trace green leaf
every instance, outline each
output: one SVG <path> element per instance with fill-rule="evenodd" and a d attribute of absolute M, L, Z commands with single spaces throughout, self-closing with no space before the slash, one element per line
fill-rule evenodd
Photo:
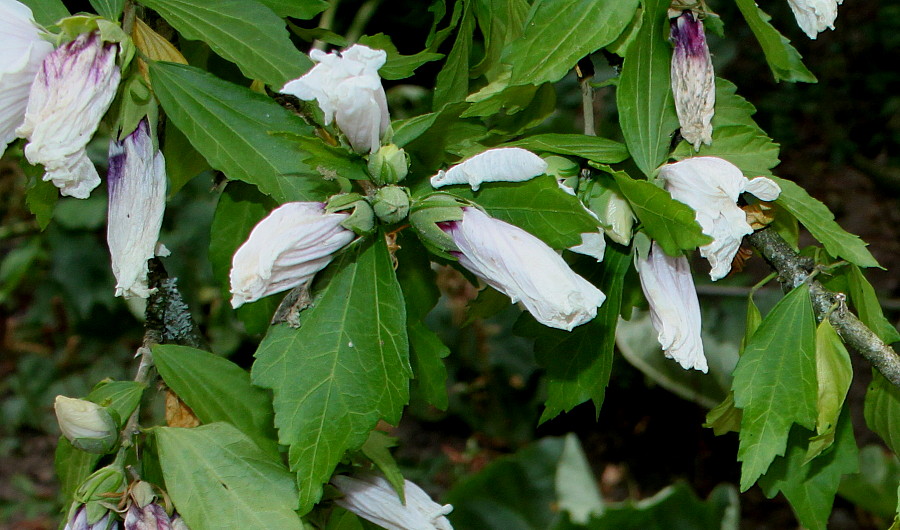
<path fill-rule="evenodd" d="M 75 448 L 65 437 L 61 436 L 57 444 L 54 461 L 56 474 L 58 479 L 63 502 L 63 506 L 67 506 L 73 499 L 74 494 L 87 477 L 92 473 L 103 455 L 86 452 Z"/>
<path fill-rule="evenodd" d="M 581 263 L 589 263 L 593 270 L 584 276 L 608 296 L 598 311 L 597 317 L 591 321 L 575 328 L 570 332 L 548 328 L 539 324 L 531 318 L 521 321 L 526 325 L 517 327 L 516 334 L 536 338 L 534 348 L 537 363 L 546 370 L 547 397 L 540 421 L 542 423 L 588 400 L 592 400 L 596 417 L 600 412 L 611 371 L 615 346 L 616 326 L 621 305 L 623 282 L 632 260 L 627 248 L 609 244 L 603 261 L 600 265 L 589 259 L 581 259 Z"/>
<path fill-rule="evenodd" d="M 512 65 L 511 85 L 532 84 L 536 85 L 560 80 L 582 58 L 611 43 L 619 36 L 632 20 L 638 5 L 638 0 L 544 0 L 534 5 L 525 24 L 524 35 L 509 46 L 503 56 L 503 62 Z"/>
<path fill-rule="evenodd" d="M 812 530 L 825 530 L 842 475 L 856 472 L 858 468 L 858 453 L 848 409 L 843 411 L 837 429 L 837 438 L 831 451 L 818 457 L 806 465 L 807 445 L 810 432 L 795 426 L 791 431 L 786 454 L 774 461 L 766 475 L 760 478 L 760 485 L 767 497 L 772 498 L 780 491 L 785 495 L 803 527 Z"/>
<path fill-rule="evenodd" d="M 440 110 L 448 104 L 463 101 L 469 93 L 468 85 L 469 77 L 469 58 L 475 26 L 475 20 L 472 2 L 466 2 L 458 30 L 456 39 L 443 67 L 438 74 L 435 86 L 432 106 L 434 110 Z"/>
<path fill-rule="evenodd" d="M 118 21 L 118 20 L 122 13 L 124 4 L 124 0 L 90 0 L 90 4 L 94 7 L 98 14 L 112 21 Z"/>
<path fill-rule="evenodd" d="M 116 381 L 106 380 L 97 384 L 88 395 L 86 399 L 100 405 L 114 410 L 118 415 L 121 428 L 140 403 L 143 393 L 148 385 L 133 381 Z"/>
<path fill-rule="evenodd" d="M 292 44 L 283 20 L 264 4 L 256 0 L 141 0 L 142 4 L 156 11 L 187 39 L 204 41 L 219 55 L 236 64 L 247 78 L 260 80 L 279 89 L 288 81 L 299 77 L 312 66 L 312 61 Z"/>
<path fill-rule="evenodd" d="M 771 169 L 780 163 L 779 156 L 779 145 L 775 143 L 758 128 L 742 125 L 715 127 L 712 136 L 712 145 L 704 145 L 695 153 L 692 146 L 686 142 L 681 142 L 671 156 L 679 160 L 693 156 L 713 156 L 727 160 L 742 170 L 747 177 L 764 176 L 772 176 Z"/>
<path fill-rule="evenodd" d="M 540 176 L 525 182 L 515 183 L 486 183 L 476 193 L 463 186 L 451 186 L 444 188 L 447 192 L 467 200 L 473 201 L 484 208 L 492 216 L 520 227 L 536 236 L 555 249 L 567 248 L 581 244 L 580 234 L 598 231 L 597 221 L 587 213 L 577 198 L 561 190 L 552 176 Z"/>
<path fill-rule="evenodd" d="M 661 246 L 666 253 L 672 256 L 679 256 L 681 250 L 691 250 L 711 242 L 712 238 L 702 233 L 702 229 L 695 219 L 695 212 L 688 206 L 672 198 L 666 191 L 647 181 L 632 179 L 622 172 L 615 172 L 614 177 L 623 195 L 630 203 L 634 213 L 643 225 L 644 231 Z"/>
<path fill-rule="evenodd" d="M 544 152 L 581 157 L 591 161 L 603 164 L 619 163 L 628 158 L 628 151 L 624 144 L 601 137 L 576 134 L 567 134 L 547 133 L 530 136 L 523 139 L 504 144 L 497 147 L 519 147 L 538 152 Z"/>
<path fill-rule="evenodd" d="M 257 185 L 261 191 L 280 202 L 320 200 L 338 189 L 334 183 L 325 181 L 311 169 L 300 163 L 301 156 L 295 143 L 284 137 L 270 133 L 274 131 L 311 135 L 313 129 L 301 119 L 265 96 L 224 81 L 199 69 L 177 63 L 151 63 L 150 74 L 154 90 L 167 115 L 214 168 L 224 172 L 228 177 Z"/>
<path fill-rule="evenodd" d="M 616 95 L 621 129 L 629 150 L 637 166 L 650 178 L 657 167 L 666 160 L 672 135 L 679 126 L 670 85 L 671 47 L 665 38 L 665 29 L 669 23 L 667 13 L 669 2 L 662 0 L 646 0 L 643 5 L 642 24 L 634 41 L 629 45 L 622 68 Z"/>
<path fill-rule="evenodd" d="M 271 402 L 268 392 L 251 384 L 249 373 L 232 362 L 211 353 L 189 347 L 173 345 L 156 345 L 153 349 L 154 362 L 164 382 L 179 398 L 187 404 L 202 423 L 225 422 L 231 424 L 256 443 L 264 452 L 275 457 L 279 456 Z"/>
<path fill-rule="evenodd" d="M 759 129 L 760 133 L 764 133 L 752 117 L 756 112 L 755 106 L 737 93 L 737 86 L 726 79 L 717 77 L 715 81 L 716 96 L 715 101 L 715 113 L 712 119 L 713 128 L 741 125 Z"/>
<path fill-rule="evenodd" d="M 234 253 L 248 238 L 252 228 L 276 207 L 277 203 L 259 192 L 256 188 L 245 183 L 234 181 L 228 183 L 218 202 L 210 231 L 209 261 L 212 267 L 214 277 L 221 288 L 225 299 L 230 300 L 231 296 L 229 291 L 230 281 L 229 276 Z M 282 297 L 275 295 L 242 306 L 236 310 L 238 318 L 244 323 L 247 332 L 253 334 L 264 334 L 268 328 L 273 315 Z"/>
<path fill-rule="evenodd" d="M 503 78 L 486 86 L 480 90 L 468 96 L 465 101 L 472 103 L 466 111 L 461 114 L 461 118 L 474 117 L 494 117 L 501 114 L 508 116 L 518 113 L 525 109 L 533 102 L 538 91 L 538 87 L 533 85 L 508 86 L 508 75 Z"/>
<path fill-rule="evenodd" d="M 287 136 L 297 144 L 297 148 L 301 151 L 300 160 L 309 167 L 314 168 L 315 172 L 328 180 L 333 180 L 339 177 L 355 180 L 366 180 L 370 178 L 367 169 L 367 163 L 361 156 L 344 148 L 326 144 L 319 136 L 305 136 L 290 134 Z"/>
<path fill-rule="evenodd" d="M 306 20 L 312 19 L 318 14 L 328 8 L 329 4 L 326 0 L 258 0 L 281 17 L 289 17 Z"/>
<path fill-rule="evenodd" d="M 165 129 L 165 137 L 162 150 L 165 159 L 168 182 L 168 196 L 172 196 L 176 193 L 188 182 L 202 172 L 212 168 L 204 157 L 194 148 L 188 139 L 173 123 L 169 122 Z"/>
<path fill-rule="evenodd" d="M 789 40 L 779 33 L 769 22 L 771 17 L 759 8 L 753 0 L 736 0 L 736 4 L 762 47 L 764 54 L 776 81 L 803 82 L 815 83 L 818 79 L 802 64 L 802 57 L 791 44 Z"/>
<path fill-rule="evenodd" d="M 801 223 L 818 241 L 822 243 L 829 254 L 846 260 L 861 267 L 879 267 L 878 263 L 868 250 L 866 243 L 857 236 L 844 231 L 834 220 L 834 216 L 826 206 L 816 199 L 812 197 L 801 187 L 794 182 L 776 177 L 771 177 L 781 188 L 781 193 L 776 202 L 783 207 Z"/>
<path fill-rule="evenodd" d="M 44 26 L 51 26 L 61 19 L 70 16 L 70 13 L 61 0 L 19 0 L 30 8 L 34 16 L 36 22 Z"/>
<path fill-rule="evenodd" d="M 816 333 L 816 362 L 817 372 L 816 376 L 818 391 L 817 404 L 818 414 L 816 422 L 816 436 L 810 439 L 806 458 L 808 462 L 833 444 L 839 416 L 852 380 L 853 372 L 849 355 L 840 338 L 827 318 L 818 325 Z"/>
<path fill-rule="evenodd" d="M 895 453 L 900 455 L 900 389 L 892 384 L 879 372 L 873 369 L 873 379 L 868 388 L 865 399 L 864 412 L 866 423 L 871 430 L 878 434 Z"/>
<path fill-rule="evenodd" d="M 878 335 L 885 343 L 890 344 L 900 341 L 900 332 L 885 318 L 874 289 L 857 266 L 851 265 L 846 268 L 850 297 L 861 321 Z"/>
<path fill-rule="evenodd" d="M 409 365 L 405 307 L 402 293 L 395 276 L 384 238 L 377 235 L 374 241 L 362 242 L 348 249 L 326 270 L 328 274 L 314 284 L 316 303 L 303 313 L 301 326 L 298 330 L 282 325 L 272 327 L 257 351 L 252 373 L 253 383 L 274 390 L 275 417 L 281 443 L 290 445 L 289 460 L 300 485 L 300 513 L 306 514 L 321 497 L 321 485 L 327 481 L 346 450 L 359 449 L 380 418 L 395 425 L 408 398 Z"/>
<path fill-rule="evenodd" d="M 26 204 L 28 208 L 35 216 L 41 230 L 46 229 L 52 219 L 55 208 L 59 198 L 59 190 L 49 181 L 42 180 L 43 170 L 43 166 L 31 166 L 22 162 L 23 171 L 32 179 L 26 192 Z"/>
<path fill-rule="evenodd" d="M 860 507 L 884 519 L 892 519 L 897 510 L 898 496 L 897 488 L 900 477 L 900 460 L 892 453 L 879 445 L 869 445 L 859 450 L 859 473 L 843 477 L 838 490 L 838 494 Z"/>
<path fill-rule="evenodd" d="M 490 80 L 494 80 L 504 71 L 508 71 L 508 67 L 501 64 L 501 59 L 504 49 L 512 42 L 521 36 L 530 7 L 528 0 L 474 0 L 475 14 L 479 28 L 483 36 L 485 51 L 483 59 L 473 68 L 472 77 L 478 77 L 484 75 Z"/>
<path fill-rule="evenodd" d="M 742 462 L 741 491 L 746 491 L 768 468 L 775 457 L 784 454 L 791 425 L 795 423 L 811 429 L 815 427 L 817 394 L 815 352 L 815 322 L 807 283 L 793 289 L 767 315 L 748 343 L 735 369 L 733 387 L 736 406 L 742 410 L 740 441 L 738 460 Z"/>
<path fill-rule="evenodd" d="M 361 37 L 358 42 L 371 48 L 384 50 L 387 54 L 387 60 L 378 72 L 381 78 L 389 80 L 395 80 L 404 79 L 412 76 L 416 69 L 426 63 L 442 59 L 444 55 L 426 50 L 410 55 L 401 55 L 389 37 L 381 33 L 374 35 Z"/>
<path fill-rule="evenodd" d="M 228 423 L 215 423 L 194 428 L 177 428 L 159 427 L 152 430 L 158 446 L 159 458 L 166 484 L 166 488 L 178 511 L 190 528 L 195 530 L 233 528 L 237 523 L 246 528 L 270 528 L 303 530 L 303 526 L 296 513 L 298 492 L 290 473 L 278 459 L 263 451 L 244 434 Z"/>
<path fill-rule="evenodd" d="M 397 445 L 397 439 L 383 432 L 377 430 L 373 430 L 364 444 L 361 449 L 364 455 L 378 468 L 394 489 L 402 502 L 405 503 L 405 493 L 404 478 L 396 462 L 390 452 L 390 448 Z"/>
<path fill-rule="evenodd" d="M 712 428 L 716 436 L 720 436 L 728 432 L 740 432 L 740 428 L 742 416 L 741 410 L 735 407 L 734 402 L 734 396 L 733 392 L 729 392 L 728 396 L 718 405 L 709 411 L 706 416 L 706 421 L 703 426 L 707 428 Z"/>

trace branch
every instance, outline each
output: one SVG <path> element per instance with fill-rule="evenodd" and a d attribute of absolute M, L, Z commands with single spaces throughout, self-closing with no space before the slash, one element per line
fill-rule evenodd
<path fill-rule="evenodd" d="M 809 283 L 813 307 L 819 320 L 826 314 L 831 323 L 847 345 L 863 356 L 883 375 L 896 386 L 900 387 L 900 356 L 850 311 L 844 310 L 829 311 L 839 299 L 836 294 L 828 290 L 819 282 L 813 279 Z M 748 240 L 778 273 L 782 281 L 794 288 L 806 281 L 813 268 L 811 261 L 802 257 L 788 245 L 786 241 L 771 228 L 765 228 L 748 236 Z"/>

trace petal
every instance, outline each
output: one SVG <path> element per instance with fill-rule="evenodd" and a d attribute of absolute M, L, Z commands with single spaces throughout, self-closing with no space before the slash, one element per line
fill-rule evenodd
<path fill-rule="evenodd" d="M 605 253 L 606 245 L 605 239 L 602 232 L 594 232 L 592 233 L 584 233 L 580 234 L 582 243 L 576 246 L 568 248 L 570 251 L 589 256 L 594 257 L 598 262 L 602 262 Z"/>
<path fill-rule="evenodd" d="M 355 514 L 388 530 L 453 530 L 445 516 L 452 509 L 451 505 L 442 506 L 433 501 L 423 490 L 410 481 L 404 481 L 404 495 L 407 503 L 403 505 L 387 479 L 374 475 L 360 475 L 355 478 L 342 475 L 335 475 L 330 482 L 344 495 L 334 502 Z"/>
<path fill-rule="evenodd" d="M 448 185 L 459 184 L 469 184 L 473 190 L 478 190 L 482 182 L 519 182 L 529 180 L 544 173 L 548 166 L 545 161 L 533 153 L 521 148 L 494 148 L 479 154 L 445 171 L 441 171 L 430 179 L 433 187 L 437 188 Z"/>
<path fill-rule="evenodd" d="M 758 178 L 750 179 L 744 190 L 754 195 L 764 201 L 773 201 L 777 199 L 781 192 L 781 188 L 777 183 L 770 179 L 765 177 L 756 177 Z"/>

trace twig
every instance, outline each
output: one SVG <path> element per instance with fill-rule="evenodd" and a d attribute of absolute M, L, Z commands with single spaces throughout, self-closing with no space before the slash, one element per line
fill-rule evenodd
<path fill-rule="evenodd" d="M 327 30 L 331 30 L 333 25 L 338 5 L 340 0 L 331 0 L 330 6 L 322 13 L 318 27 Z M 321 40 L 315 40 L 312 44 L 312 49 L 324 50 L 327 43 Z"/>
<path fill-rule="evenodd" d="M 125 33 L 129 35 L 131 34 L 134 23 L 135 17 L 135 3 L 131 0 L 126 0 L 123 7 L 122 24 L 122 28 Z"/>
<path fill-rule="evenodd" d="M 826 316 L 847 345 L 863 356 L 894 385 L 900 387 L 900 356 L 850 311 L 829 311 L 838 300 L 838 295 L 828 290 L 817 280 L 812 279 L 808 282 L 810 287 L 810 293 L 816 315 L 820 319 Z M 748 236 L 748 240 L 778 273 L 782 281 L 792 288 L 802 284 L 813 271 L 812 265 L 789 246 L 783 238 L 770 228 L 765 228 Z"/>
<path fill-rule="evenodd" d="M 361 36 L 367 24 L 376 11 L 377 7 L 381 2 L 381 0 L 367 0 L 358 10 L 345 35 L 346 38 L 349 43 L 355 43 Z"/>
<path fill-rule="evenodd" d="M 596 132 L 594 106 L 594 91 L 591 84 L 594 74 L 594 68 L 589 56 L 578 61 L 576 71 L 581 89 L 582 97 L 582 106 L 584 126 L 584 135 L 596 136 Z"/>

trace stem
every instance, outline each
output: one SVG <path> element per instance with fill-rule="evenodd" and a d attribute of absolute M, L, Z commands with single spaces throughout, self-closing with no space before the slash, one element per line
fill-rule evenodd
<path fill-rule="evenodd" d="M 126 0 L 123 7 L 122 24 L 122 28 L 125 33 L 130 36 L 133 28 L 135 17 L 135 5 L 133 0 Z"/>
<path fill-rule="evenodd" d="M 369 0 L 362 5 L 358 10 L 350 26 L 345 35 L 348 43 L 355 43 L 362 34 L 367 24 L 376 11 L 376 9 L 382 0 Z"/>
<path fill-rule="evenodd" d="M 814 269 L 809 260 L 803 258 L 787 244 L 783 238 L 770 228 L 765 228 L 748 236 L 748 240 L 778 273 L 782 281 L 792 288 L 808 281 L 813 306 L 818 319 L 828 318 L 847 346 L 861 354 L 887 379 L 896 386 L 900 387 L 900 357 L 895 350 L 885 343 L 850 311 L 830 311 L 834 304 L 840 302 L 839 293 L 834 293 L 828 290 L 818 281 L 809 277 Z"/>
<path fill-rule="evenodd" d="M 333 25 L 336 14 L 336 11 L 340 0 L 331 0 L 330 5 L 322 14 L 319 23 L 319 27 L 326 30 L 331 30 Z M 324 50 L 326 43 L 320 40 L 315 40 L 312 44 L 312 49 Z"/>
<path fill-rule="evenodd" d="M 594 73 L 594 69 L 589 57 L 585 57 L 579 61 L 576 67 L 576 71 L 581 89 L 582 97 L 582 106 L 584 126 L 584 135 L 596 136 L 596 132 L 594 108 L 594 91 L 591 83 Z"/>

